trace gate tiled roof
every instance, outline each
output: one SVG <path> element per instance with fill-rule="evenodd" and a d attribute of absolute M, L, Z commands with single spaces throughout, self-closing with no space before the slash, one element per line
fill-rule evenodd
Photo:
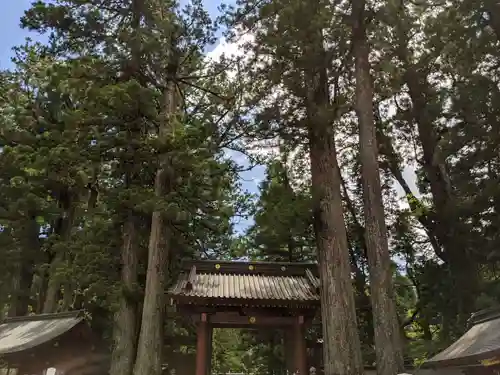
<path fill-rule="evenodd" d="M 319 302 L 319 279 L 313 273 L 317 265 L 311 264 L 275 263 L 224 262 L 220 263 L 212 262 L 198 262 L 190 265 L 181 275 L 169 292 L 170 297 L 176 300 L 183 298 L 199 302 L 208 301 L 233 302 L 237 304 L 242 301 L 260 301 L 263 305 L 267 301 L 270 305 L 274 303 L 305 304 L 310 303 L 315 304 Z"/>

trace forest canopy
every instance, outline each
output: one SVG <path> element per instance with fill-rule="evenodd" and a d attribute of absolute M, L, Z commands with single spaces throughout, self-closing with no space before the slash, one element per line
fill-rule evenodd
<path fill-rule="evenodd" d="M 164 292 L 177 277 L 182 260 L 233 259 L 292 262 L 318 262 L 322 286 L 322 327 L 310 327 L 309 338 L 323 338 L 338 362 L 325 357 L 325 374 L 347 375 L 347 369 L 379 363 L 391 352 L 384 375 L 407 363 L 418 365 L 464 333 L 471 313 L 500 303 L 500 212 L 500 6 L 493 0 L 404 1 L 340 0 L 250 0 L 222 5 L 218 15 L 209 14 L 201 0 L 180 4 L 172 0 L 68 0 L 46 1 L 35 1 L 19 21 L 22 28 L 45 36 L 47 43 L 29 41 L 12 49 L 13 65 L 0 73 L 0 317 L 85 309 L 92 325 L 113 344 L 111 375 L 160 374 L 170 352 L 193 349 L 175 344 L 177 336 L 194 336 L 194 331 L 165 310 Z M 283 363 L 280 332 L 260 334 L 230 329 L 214 332 L 213 373 L 277 371 Z M 237 46 L 238 53 L 210 54 L 224 31 L 224 46 Z M 259 180 L 257 190 L 249 189 L 248 177 Z"/>

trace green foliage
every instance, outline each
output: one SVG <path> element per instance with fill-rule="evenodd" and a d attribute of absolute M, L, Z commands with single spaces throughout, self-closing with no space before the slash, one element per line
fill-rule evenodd
<path fill-rule="evenodd" d="M 121 295 L 140 302 L 143 293 L 151 212 L 159 208 L 173 231 L 172 278 L 181 259 L 247 257 L 260 260 L 301 261 L 316 260 L 309 169 L 305 74 L 326 63 L 331 102 L 326 114 L 334 129 L 342 181 L 342 194 L 361 339 L 366 363 L 373 363 L 373 337 L 360 180 L 357 126 L 352 107 L 355 98 L 349 15 L 350 1 L 340 1 L 335 8 L 323 1 L 305 2 L 290 0 L 242 1 L 221 18 L 231 30 L 252 31 L 256 40 L 244 46 L 244 59 L 227 57 L 216 63 L 203 59 L 205 47 L 215 41 L 216 25 L 197 0 L 182 9 L 175 1 L 145 1 L 141 18 L 135 20 L 131 2 L 63 0 L 55 2 L 36 1 L 21 20 L 24 28 L 49 35 L 46 47 L 29 41 L 15 49 L 15 68 L 0 73 L 0 297 L 1 315 L 41 311 L 49 278 L 58 282 L 57 309 L 86 308 L 96 320 L 104 316 L 106 330 Z M 452 1 L 446 2 L 368 2 L 376 117 L 385 208 L 395 266 L 393 277 L 399 318 L 404 328 L 408 356 L 418 364 L 464 332 L 467 313 L 499 303 L 500 185 L 500 152 L 499 29 L 492 16 L 499 9 L 492 1 Z M 280 336 L 262 337 L 235 330 L 217 330 L 214 339 L 214 370 L 254 373 L 283 365 Z M 139 283 L 130 290 L 122 287 L 120 279 L 123 225 L 131 213 L 137 221 Z M 228 157 L 230 149 L 249 154 L 251 161 L 266 164 L 267 170 L 256 200 L 241 191 L 240 166 Z M 162 137 L 157 133 L 164 120 L 163 89 L 170 79 L 176 80 L 182 103 L 172 123 L 173 133 Z M 159 199 L 153 192 L 159 154 L 168 155 L 173 170 L 169 193 Z M 251 213 L 255 222 L 237 237 L 233 218 Z M 267 142 L 279 146 L 279 155 L 255 155 L 254 151 Z M 324 49 L 322 54 L 311 53 L 312 36 L 320 30 Z M 178 323 L 167 327 L 167 334 L 189 336 L 194 332 Z M 410 181 L 407 170 L 415 171 L 416 181 Z M 162 17 L 157 10 L 160 5 L 169 11 Z M 456 292 L 470 281 L 474 288 Z M 315 326 L 310 336 L 321 335 Z"/>
<path fill-rule="evenodd" d="M 27 29 L 50 33 L 48 46 L 29 43 L 16 49 L 15 70 L 2 73 L 1 125 L 0 188 L 3 254 L 10 259 L 2 286 L 11 290 L 8 280 L 20 272 L 18 265 L 29 264 L 22 276 L 28 289 L 34 279 L 41 280 L 36 296 L 24 291 L 37 312 L 42 310 L 44 286 L 48 279 L 56 281 L 60 286 L 58 309 L 77 308 L 113 312 L 122 290 L 120 283 L 120 253 L 122 245 L 124 220 L 131 211 L 137 217 L 141 282 L 134 294 L 141 298 L 147 260 L 146 252 L 151 212 L 159 209 L 171 225 L 173 236 L 172 268 L 182 258 L 224 255 L 232 245 L 232 218 L 245 204 L 237 180 L 238 167 L 224 154 L 224 129 L 217 129 L 212 121 L 225 109 L 216 101 L 208 101 L 202 113 L 184 102 L 174 120 L 176 130 L 169 136 L 158 136 L 158 129 L 163 120 L 163 88 L 175 57 L 163 54 L 167 34 L 175 39 L 178 46 L 175 58 L 182 61 L 176 73 L 182 100 L 191 100 L 211 92 L 226 94 L 224 84 L 212 79 L 193 80 L 193 75 L 203 69 L 210 71 L 212 67 L 202 60 L 201 50 L 213 40 L 214 25 L 197 0 L 183 9 L 167 1 L 174 19 L 160 19 L 151 1 L 145 3 L 148 26 L 138 29 L 128 22 L 116 24 L 116 18 L 134 15 L 128 4 L 114 3 L 104 10 L 101 2 L 62 1 L 55 3 L 37 1 L 26 13 L 22 23 Z M 168 155 L 175 169 L 169 194 L 158 199 L 153 191 L 159 153 Z M 134 53 L 142 56 L 138 66 L 134 66 Z M 140 47 L 133 38 L 141 38 Z M 12 307 L 16 298 L 10 297 Z"/>
<path fill-rule="evenodd" d="M 254 207 L 253 214 L 255 224 L 249 228 L 246 238 L 250 256 L 260 260 L 293 262 L 315 260 L 315 252 L 312 228 L 312 211 L 310 207 L 310 200 L 309 193 L 294 189 L 290 182 L 286 166 L 280 162 L 274 161 L 268 167 L 266 179 L 260 185 L 260 196 Z"/>

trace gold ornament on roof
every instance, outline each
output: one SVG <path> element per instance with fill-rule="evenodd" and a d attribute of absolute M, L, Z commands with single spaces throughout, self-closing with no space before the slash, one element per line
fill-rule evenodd
<path fill-rule="evenodd" d="M 252 270 L 250 271 L 254 270 L 254 266 L 253 265 L 249 265 L 249 270 Z"/>
<path fill-rule="evenodd" d="M 220 269 L 221 265 L 220 267 L 220 264 L 216 264 L 215 267 L 216 269 Z"/>
<path fill-rule="evenodd" d="M 490 359 L 485 359 L 480 361 L 481 364 L 486 367 L 488 366 L 492 366 L 500 364 L 500 358 L 488 358 Z"/>
<path fill-rule="evenodd" d="M 256 318 L 252 316 L 252 317 L 249 318 L 249 322 L 252 324 L 254 324 L 256 322 Z"/>

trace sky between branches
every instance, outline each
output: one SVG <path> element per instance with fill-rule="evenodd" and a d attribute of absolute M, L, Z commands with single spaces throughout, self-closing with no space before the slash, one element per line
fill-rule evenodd
<path fill-rule="evenodd" d="M 30 6 L 32 0 L 7 0 L 0 13 L 0 44 L 0 69 L 7 69 L 11 68 L 12 47 L 25 43 L 25 38 L 29 37 L 35 41 L 45 42 L 45 37 L 22 30 L 19 25 L 20 19 L 24 13 Z M 259 183 L 265 178 L 265 166 L 258 166 L 240 174 L 242 189 L 253 194 L 258 194 Z M 218 59 L 223 53 L 227 56 L 236 55 L 242 52 L 237 43 L 228 43 L 222 36 L 216 45 L 209 48 L 207 54 L 209 58 Z M 410 186 L 413 192 L 417 193 L 415 182 L 416 178 L 413 168 L 409 166 L 404 168 L 403 174 Z M 204 0 L 204 4 L 210 14 L 215 18 L 218 14 L 217 8 L 220 2 L 216 0 Z M 242 233 L 253 223 L 252 219 L 247 220 L 243 219 L 235 219 L 235 225 L 237 232 Z M 248 160 L 243 155 L 232 152 L 231 157 L 243 166 L 248 166 Z M 402 189 L 396 184 L 395 186 L 399 196 L 404 197 Z M 259 152 L 272 153 L 273 149 L 263 149 Z M 401 204 L 407 204 L 401 198 Z"/>

